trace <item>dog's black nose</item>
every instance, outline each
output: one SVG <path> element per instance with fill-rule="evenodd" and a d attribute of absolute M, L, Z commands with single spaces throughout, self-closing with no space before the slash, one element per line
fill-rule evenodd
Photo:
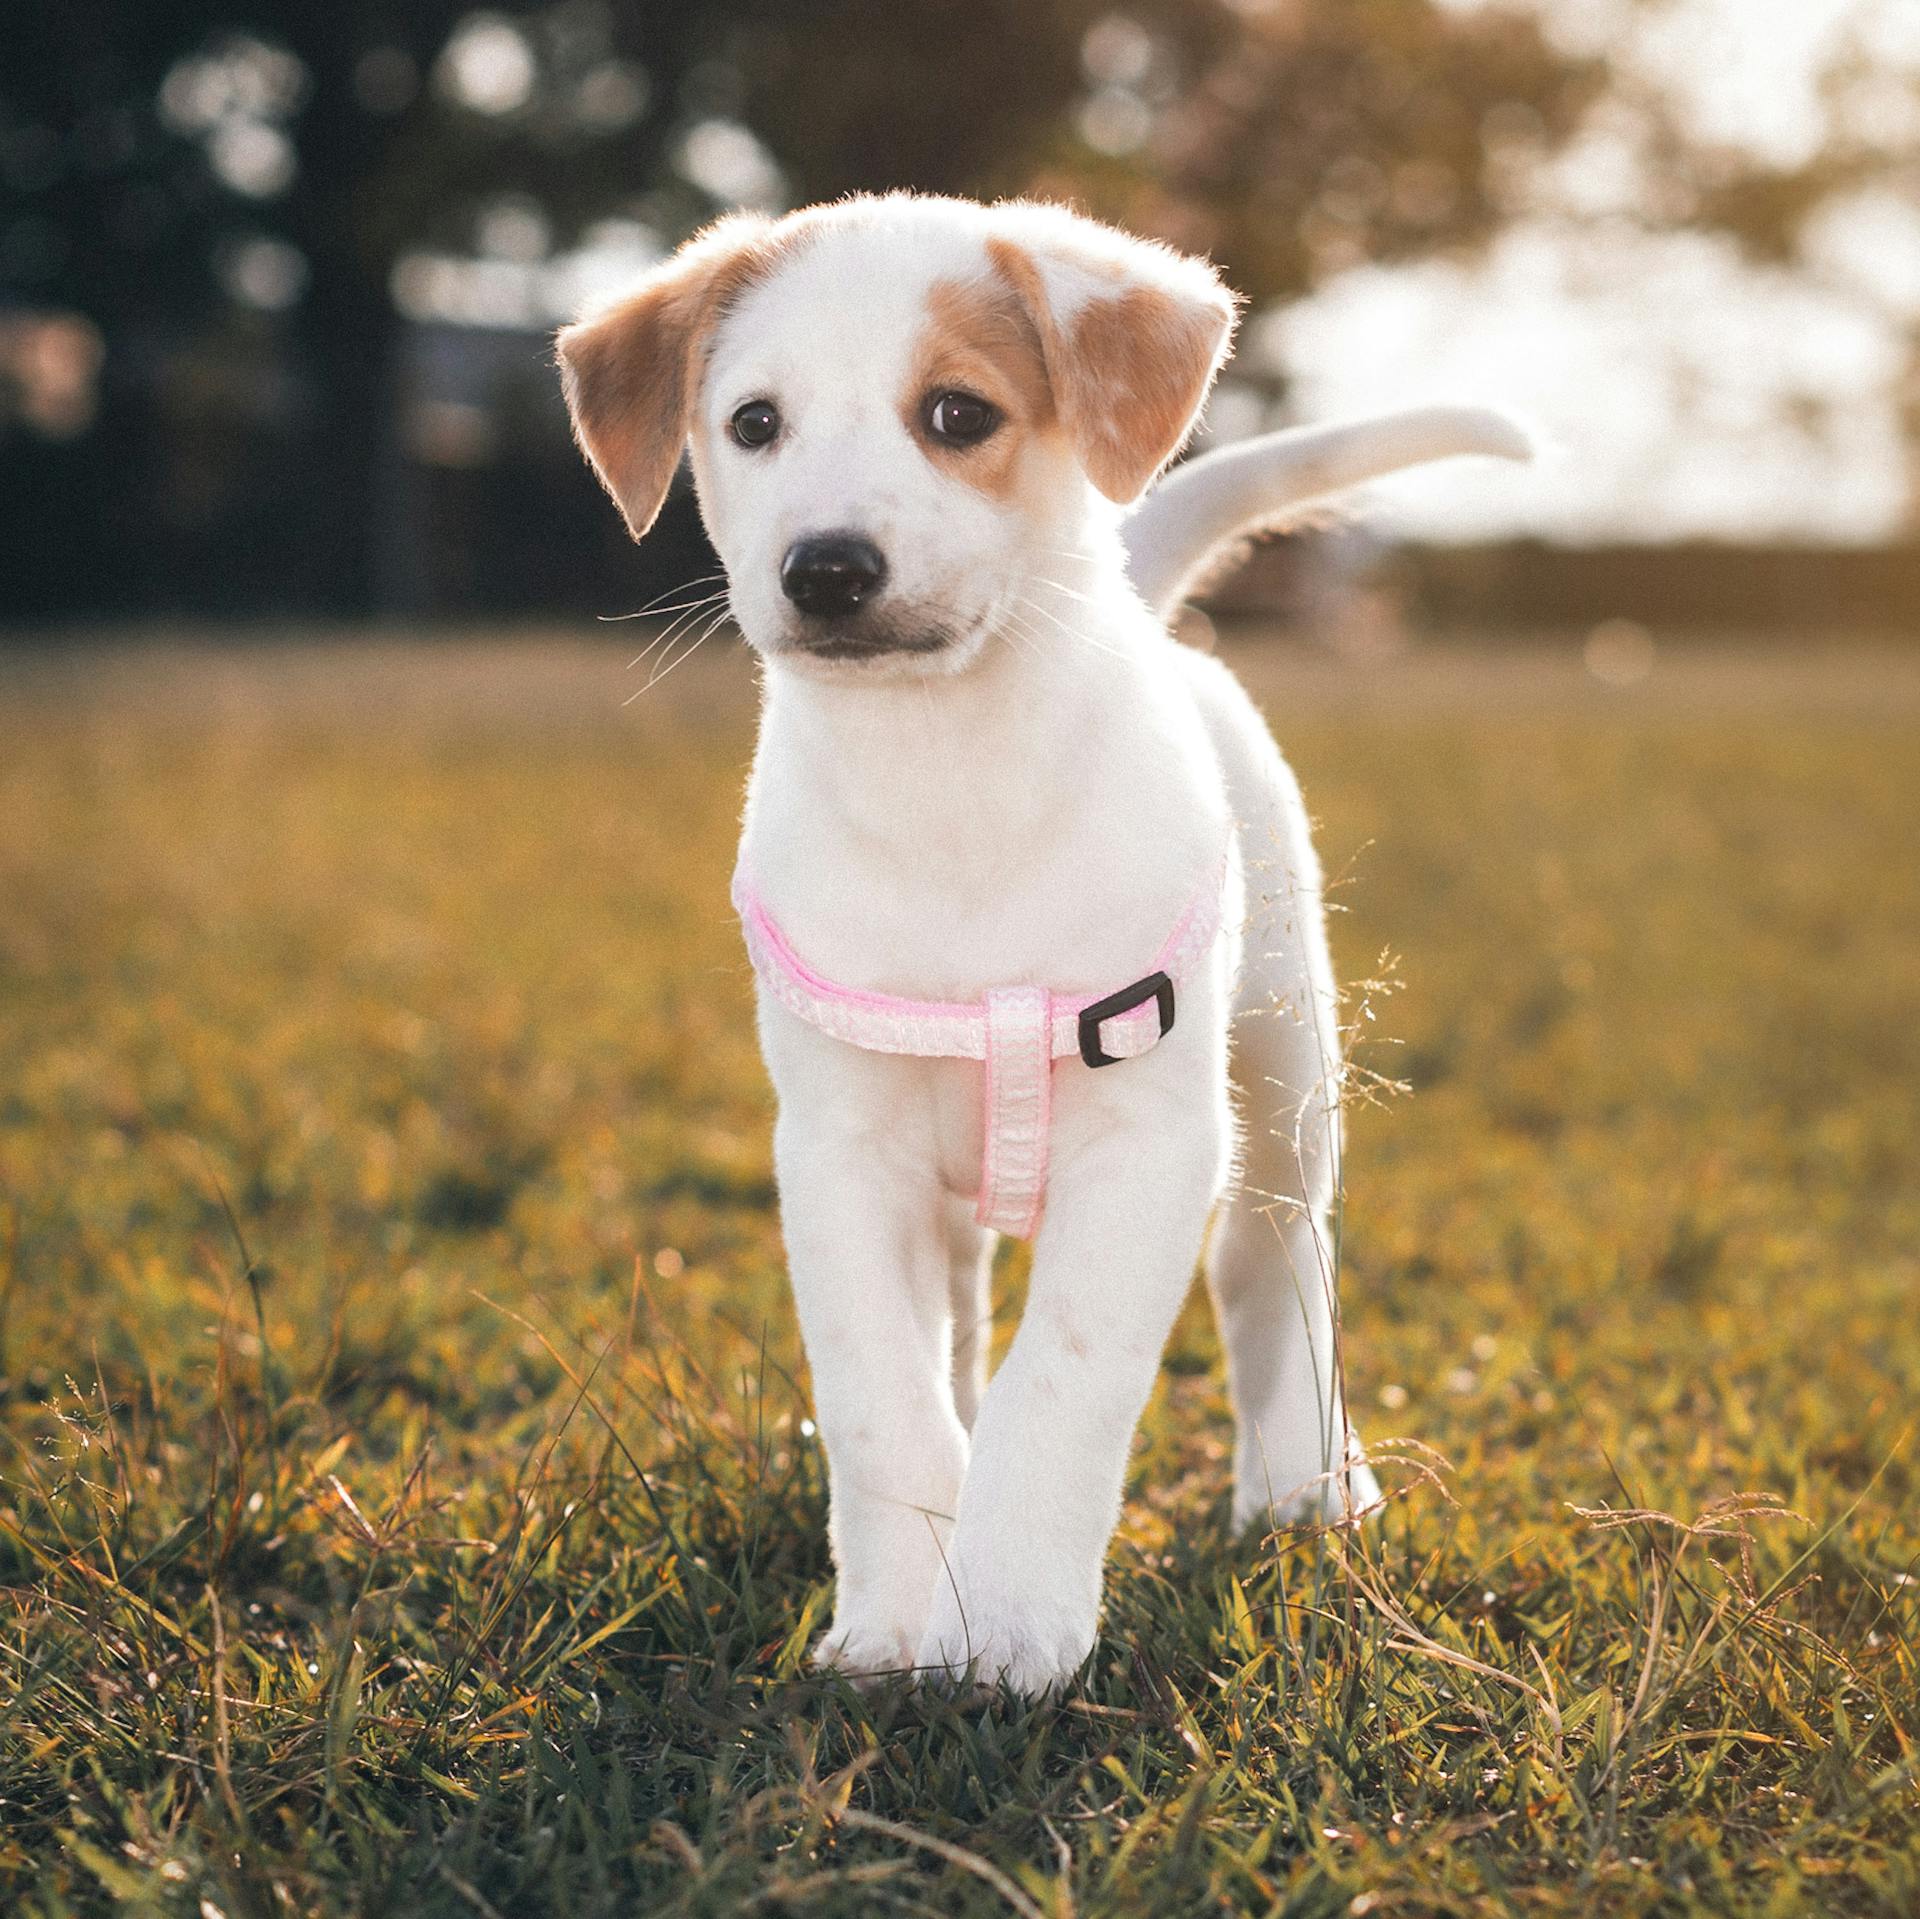
<path fill-rule="evenodd" d="M 805 615 L 824 617 L 849 615 L 874 597 L 883 585 L 887 570 L 884 557 L 872 542 L 854 535 L 832 534 L 796 540 L 785 555 L 781 569 L 781 585 L 787 597 Z"/>

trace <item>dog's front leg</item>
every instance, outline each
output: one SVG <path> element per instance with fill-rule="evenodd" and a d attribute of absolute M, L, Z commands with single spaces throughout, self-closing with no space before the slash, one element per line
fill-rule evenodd
<path fill-rule="evenodd" d="M 1174 1319 L 1191 1279 L 1224 1159 L 1224 1098 L 1206 1095 L 1181 1075 L 1188 1107 L 1158 1101 L 1088 1139 L 1073 1142 L 1051 1185 L 1022 1324 L 978 1411 L 957 1524 L 918 1654 L 922 1668 L 1007 1685 L 1030 1697 L 1064 1684 L 1091 1651 L 1097 1627 L 1105 1551 L 1117 1521 L 1129 1447 Z"/>
<path fill-rule="evenodd" d="M 804 1103 L 783 1110 L 776 1136 L 776 1160 L 791 1277 L 812 1377 L 816 1418 L 829 1465 L 831 1542 L 838 1578 L 834 1623 L 816 1649 L 816 1662 L 858 1678 L 904 1672 L 912 1665 L 956 1506 L 968 1445 L 953 1402 L 947 1328 L 950 1261 L 941 1194 L 923 1167 L 908 1167 L 872 1137 L 848 1129 Z"/>

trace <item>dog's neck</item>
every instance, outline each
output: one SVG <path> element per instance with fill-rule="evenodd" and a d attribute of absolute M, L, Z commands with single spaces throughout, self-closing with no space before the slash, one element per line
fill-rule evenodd
<path fill-rule="evenodd" d="M 969 998 L 1011 980 L 1090 989 L 1109 983 L 1118 956 L 1153 953 L 1220 859 L 1229 828 L 1210 799 L 1208 748 L 1191 702 L 1181 698 L 1179 649 L 1129 586 L 1116 537 L 1104 559 L 1056 571 L 969 665 L 950 676 L 867 684 L 822 681 L 770 668 L 741 847 L 741 873 L 810 966 L 849 987 L 930 999 Z"/>
<path fill-rule="evenodd" d="M 882 681 L 824 680 L 773 667 L 767 673 L 755 801 L 806 812 L 810 838 L 857 844 L 863 851 L 906 861 L 937 857 L 965 869 L 980 862 L 1005 864 L 1010 849 L 1056 829 L 1084 791 L 1086 762 L 1110 726 L 1108 715 L 1132 698 L 1140 646 L 1154 625 L 1128 587 L 1117 539 L 1049 567 L 989 633 L 980 657 L 952 675 L 927 674 Z"/>

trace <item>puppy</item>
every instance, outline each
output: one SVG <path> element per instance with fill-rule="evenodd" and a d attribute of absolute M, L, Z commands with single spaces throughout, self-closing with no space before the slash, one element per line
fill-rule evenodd
<path fill-rule="evenodd" d="M 1351 1517 L 1378 1497 L 1343 1406 L 1330 1212 L 1340 1151 L 1338 1011 L 1307 817 L 1297 786 L 1251 702 L 1224 666 L 1171 640 L 1163 616 L 1220 543 L 1312 496 L 1424 457 L 1526 449 L 1498 416 L 1447 409 L 1263 441 L 1187 464 L 1125 519 L 1188 435 L 1230 343 L 1236 302 L 1208 266 L 1043 204 L 977 205 L 899 195 L 722 222 L 692 240 L 619 305 L 560 334 L 558 354 L 578 441 L 637 539 L 656 517 L 684 447 L 741 630 L 766 667 L 735 891 L 758 980 L 760 1039 L 778 1098 L 775 1157 L 785 1239 L 829 1472 L 838 1604 L 817 1659 L 856 1678 L 908 1670 L 1044 1693 L 1067 1682 L 1091 1651 L 1131 1439 L 1203 1244 L 1235 1410 L 1234 1522 Z M 990 1259 L 1000 1232 L 1033 1238 L 1030 1299 L 1010 1351 L 988 1384 Z"/>

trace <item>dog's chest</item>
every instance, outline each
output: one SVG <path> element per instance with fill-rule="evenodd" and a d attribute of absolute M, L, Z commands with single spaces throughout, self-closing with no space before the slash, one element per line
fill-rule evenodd
<path fill-rule="evenodd" d="M 1229 836 L 1223 782 L 1189 694 L 1153 647 L 1091 678 L 988 679 L 850 711 L 795 687 L 777 687 L 765 712 L 744 821 L 740 870 L 808 965 L 852 990 L 924 1000 L 975 1000 L 1000 987 L 1037 986 L 1056 994 L 1104 995 L 1141 977 L 1196 894 L 1219 869 Z M 1039 671 L 1018 654 L 1009 667 Z"/>

